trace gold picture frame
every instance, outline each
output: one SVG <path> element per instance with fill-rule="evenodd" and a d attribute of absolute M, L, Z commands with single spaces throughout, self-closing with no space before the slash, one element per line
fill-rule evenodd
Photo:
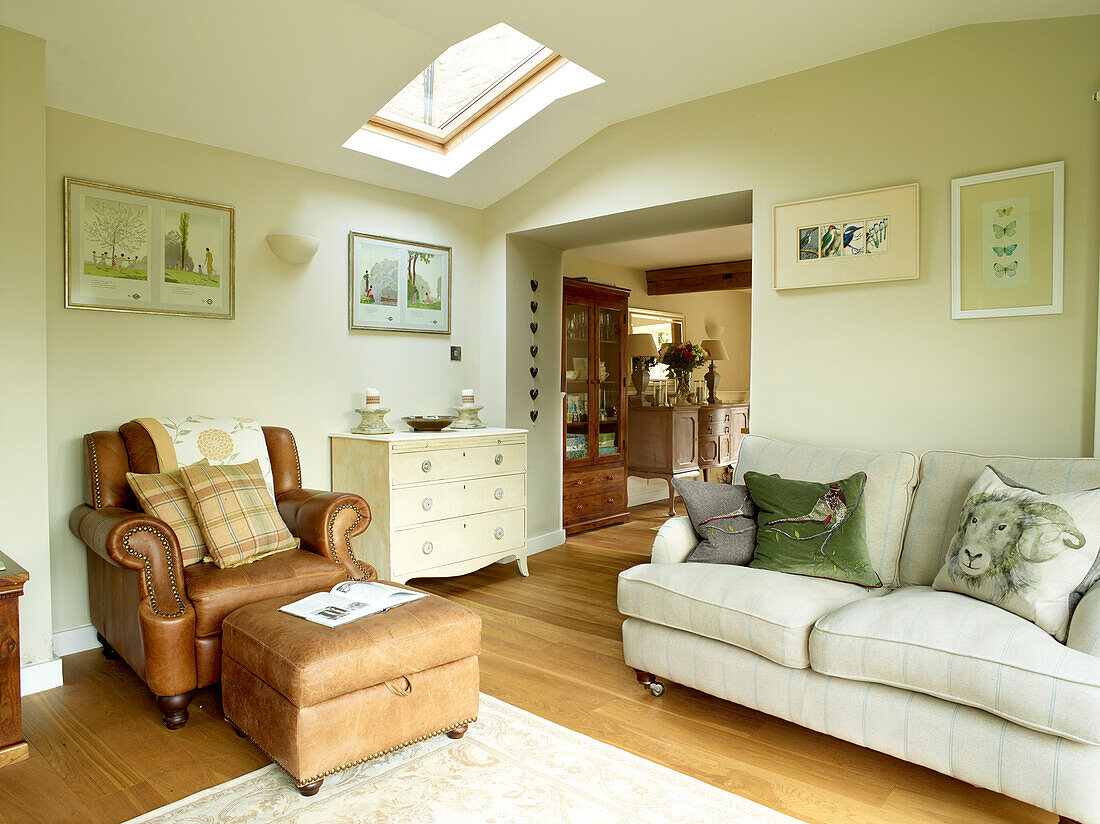
<path fill-rule="evenodd" d="M 452 247 L 402 240 L 351 231 L 348 240 L 348 318 L 350 330 L 425 333 L 447 335 L 451 334 Z"/>
<path fill-rule="evenodd" d="M 911 183 L 901 185 L 777 205 L 773 206 L 773 287 L 778 290 L 917 279 L 919 275 L 919 184 Z"/>
<path fill-rule="evenodd" d="M 235 209 L 229 206 L 85 180 L 64 177 L 65 308 L 230 319 L 235 315 Z"/>

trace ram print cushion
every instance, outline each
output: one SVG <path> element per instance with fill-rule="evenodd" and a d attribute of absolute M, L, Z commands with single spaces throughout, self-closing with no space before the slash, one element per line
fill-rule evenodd
<path fill-rule="evenodd" d="M 182 474 L 178 471 L 144 475 L 126 472 L 126 480 L 140 503 L 143 512 L 161 520 L 171 528 L 178 541 L 184 567 L 209 558 L 201 530 L 182 483 Z"/>
<path fill-rule="evenodd" d="M 1100 490 L 1045 495 L 1002 477 L 987 465 L 969 491 L 944 564 L 933 582 L 934 589 L 961 593 L 1001 607 L 1031 621 L 1064 643 L 1073 609 L 1086 591 L 1100 578 Z"/>
<path fill-rule="evenodd" d="M 866 473 L 858 472 L 844 479 L 830 483 L 791 480 L 755 472 L 746 472 L 744 478 L 753 501 L 758 509 L 756 543 L 752 567 L 847 582 L 875 588 L 882 586 L 882 581 L 871 565 L 866 539 L 864 495 L 867 479 Z"/>
<path fill-rule="evenodd" d="M 246 464 L 217 466 L 195 465 L 181 468 L 182 482 L 201 529 L 209 553 L 216 565 L 225 568 L 252 562 L 268 555 L 299 547 L 299 541 L 288 530 L 267 487 L 258 460 Z"/>
<path fill-rule="evenodd" d="M 756 533 L 756 508 L 751 499 L 746 486 L 679 479 L 671 483 L 682 499 L 693 527 L 700 541 L 685 560 L 693 562 L 745 565 L 752 560 Z"/>

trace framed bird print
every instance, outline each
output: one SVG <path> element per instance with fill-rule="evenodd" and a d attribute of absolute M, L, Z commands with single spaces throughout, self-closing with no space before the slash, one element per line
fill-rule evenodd
<path fill-rule="evenodd" d="M 912 279 L 919 277 L 919 186 L 915 183 L 773 206 L 773 285 L 778 290 Z"/>
<path fill-rule="evenodd" d="M 953 319 L 979 318 L 1062 313 L 1063 292 L 1064 165 L 1062 161 L 952 180 L 952 264 L 951 295 Z"/>

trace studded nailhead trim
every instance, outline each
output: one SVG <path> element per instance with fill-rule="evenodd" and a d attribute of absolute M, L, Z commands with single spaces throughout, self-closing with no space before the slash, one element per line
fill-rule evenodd
<path fill-rule="evenodd" d="M 271 760 L 287 773 L 294 782 L 296 787 L 302 787 L 342 771 L 384 756 L 409 746 L 448 732 L 455 729 L 475 723 L 478 718 L 474 717 L 470 719 L 456 723 L 367 756 L 330 769 L 307 779 L 298 779 L 291 773 L 261 745 L 254 740 L 251 735 L 245 733 L 245 737 L 256 746 Z M 225 716 L 232 724 L 232 720 Z"/>
<path fill-rule="evenodd" d="M 102 502 L 98 458 L 96 449 L 95 440 L 90 434 L 85 434 L 85 441 L 89 448 L 94 495 L 94 504 L 96 509 L 100 509 Z"/>
<path fill-rule="evenodd" d="M 294 451 L 296 468 L 297 482 L 298 488 L 302 488 L 302 482 L 300 458 L 299 455 L 294 437 L 291 434 L 291 440 Z"/>
<path fill-rule="evenodd" d="M 335 521 L 338 515 L 342 510 L 351 509 L 356 512 L 356 519 L 344 534 L 344 539 L 349 559 L 362 574 L 362 580 L 376 580 L 377 572 L 371 567 L 369 571 L 359 561 L 354 554 L 350 540 L 351 534 L 362 520 L 363 514 L 355 504 L 345 504 L 336 508 L 329 518 L 327 534 L 330 552 L 335 563 L 342 566 L 335 544 Z"/>
<path fill-rule="evenodd" d="M 152 611 L 155 615 L 165 618 L 174 618 L 183 615 L 186 611 L 186 604 L 180 593 L 177 585 L 171 548 L 166 538 L 156 529 L 146 526 L 137 526 L 127 531 L 122 538 L 122 547 L 126 552 L 144 563 L 143 580 Z M 131 548 L 129 543 L 130 537 L 139 532 L 149 533 L 159 540 L 164 550 L 170 585 L 179 609 L 173 613 L 161 613 L 152 581 L 152 571 L 151 564 L 147 556 Z"/>

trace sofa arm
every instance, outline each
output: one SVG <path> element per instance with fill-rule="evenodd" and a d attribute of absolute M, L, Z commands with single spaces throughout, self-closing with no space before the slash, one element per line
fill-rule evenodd
<path fill-rule="evenodd" d="M 1100 585 L 1094 585 L 1079 602 L 1073 613 L 1068 633 L 1067 646 L 1079 651 L 1100 657 Z"/>
<path fill-rule="evenodd" d="M 334 562 L 341 566 L 352 580 L 377 580 L 377 572 L 373 567 L 357 559 L 354 554 L 350 539 L 366 530 L 371 520 L 370 508 L 364 499 L 354 494 L 302 489 L 291 489 L 280 494 L 277 499 L 278 509 L 288 528 L 301 542 L 303 547 L 323 556 L 331 557 Z"/>
<path fill-rule="evenodd" d="M 684 562 L 691 551 L 695 549 L 700 540 L 696 534 L 690 520 L 687 516 L 679 516 L 667 519 L 658 531 L 653 543 L 651 561 L 655 563 L 679 563 Z"/>
<path fill-rule="evenodd" d="M 96 510 L 84 504 L 74 509 L 70 517 L 70 529 L 93 551 L 109 563 L 140 572 L 151 614 L 160 618 L 176 618 L 185 614 L 189 606 L 182 577 L 183 562 L 175 533 L 160 519 L 118 507 L 107 507 Z"/>

